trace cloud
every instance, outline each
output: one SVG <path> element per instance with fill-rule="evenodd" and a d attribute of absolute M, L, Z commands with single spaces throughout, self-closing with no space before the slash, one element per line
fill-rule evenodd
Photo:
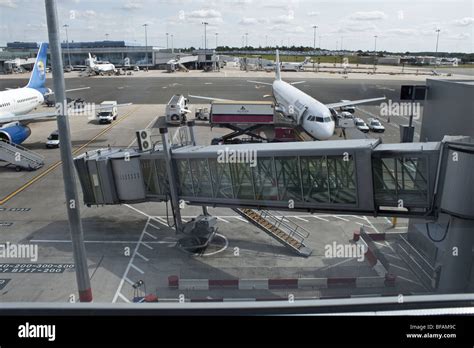
<path fill-rule="evenodd" d="M 363 21 L 367 21 L 380 20 L 384 19 L 387 17 L 384 12 L 380 11 L 370 11 L 362 12 L 364 11 L 359 11 L 350 15 L 349 18 L 353 20 Z"/>
<path fill-rule="evenodd" d="M 127 1 L 122 7 L 122 9 L 127 10 L 137 10 L 143 8 L 143 4 L 136 0 L 130 0 L 132 1 Z"/>
<path fill-rule="evenodd" d="M 387 30 L 387 34 L 392 34 L 400 36 L 411 36 L 418 35 L 419 31 L 414 29 L 400 28 L 397 28 L 393 29 Z"/>
<path fill-rule="evenodd" d="M 378 27 L 373 24 L 369 23 L 361 23 L 348 22 L 341 24 L 341 26 L 335 31 L 333 32 L 341 34 L 355 32 L 365 32 L 369 31 L 374 33 L 378 31 Z"/>
<path fill-rule="evenodd" d="M 91 10 L 88 10 L 84 11 L 75 11 L 75 17 L 79 19 L 81 18 L 88 19 L 96 18 L 97 14 L 95 11 Z"/>
<path fill-rule="evenodd" d="M 468 33 L 461 33 L 459 34 L 455 34 L 447 36 L 447 39 L 454 40 L 465 40 L 470 38 L 472 36 Z"/>
<path fill-rule="evenodd" d="M 251 25 L 264 24 L 269 22 L 270 21 L 266 18 L 257 18 L 247 17 L 243 17 L 238 23 L 241 25 Z"/>
<path fill-rule="evenodd" d="M 211 19 L 222 18 L 222 14 L 218 11 L 211 9 L 203 9 L 199 10 L 196 10 L 188 13 L 186 17 L 193 19 Z"/>
<path fill-rule="evenodd" d="M 0 0 L 0 7 L 16 8 L 17 6 L 16 2 L 13 0 Z"/>
<path fill-rule="evenodd" d="M 308 13 L 308 16 L 312 17 L 319 16 L 320 14 L 320 12 L 316 11 L 312 11 Z"/>
<path fill-rule="evenodd" d="M 272 22 L 276 24 L 287 24 L 291 23 L 294 19 L 294 13 L 293 11 L 289 11 L 288 15 L 281 15 L 276 17 L 272 19 Z"/>
<path fill-rule="evenodd" d="M 465 18 L 459 19 L 454 21 L 454 24 L 458 26 L 467 26 L 474 23 L 474 17 L 463 17 Z"/>

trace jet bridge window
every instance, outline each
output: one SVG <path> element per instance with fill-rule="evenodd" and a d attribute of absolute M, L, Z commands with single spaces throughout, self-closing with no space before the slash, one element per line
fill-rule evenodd
<path fill-rule="evenodd" d="M 374 158 L 373 163 L 375 198 L 378 205 L 411 207 L 409 206 L 418 206 L 422 204 L 428 205 L 428 181 L 427 158 L 422 157 L 418 158 L 412 157 L 387 157 L 385 158 Z"/>
<path fill-rule="evenodd" d="M 347 159 L 341 157 L 301 157 L 301 172 L 304 196 L 304 200 L 308 202 L 340 204 L 356 204 L 356 200 L 357 196 L 355 180 L 355 168 L 352 156 Z"/>

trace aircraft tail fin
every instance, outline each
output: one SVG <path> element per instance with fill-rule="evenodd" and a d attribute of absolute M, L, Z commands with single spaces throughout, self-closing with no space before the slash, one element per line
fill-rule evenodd
<path fill-rule="evenodd" d="M 281 80 L 281 70 L 279 54 L 279 50 L 276 50 L 276 58 L 275 67 L 275 71 L 276 77 L 275 75 L 276 80 Z"/>
<path fill-rule="evenodd" d="M 94 61 L 93 57 L 92 57 L 90 52 L 89 51 L 88 56 L 87 65 L 91 68 L 93 68 L 95 64 L 94 65 Z"/>
<path fill-rule="evenodd" d="M 45 86 L 46 78 L 46 69 L 47 59 L 48 43 L 41 43 L 31 75 L 28 83 L 26 87 L 35 89 L 39 91 L 44 94 L 48 90 Z"/>

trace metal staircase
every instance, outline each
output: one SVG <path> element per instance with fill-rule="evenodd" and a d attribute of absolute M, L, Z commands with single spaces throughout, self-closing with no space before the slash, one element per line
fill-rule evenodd
<path fill-rule="evenodd" d="M 313 251 L 304 244 L 304 239 L 309 236 L 309 232 L 300 226 L 286 219 L 282 216 L 278 217 L 274 215 L 269 211 L 264 210 L 246 209 L 232 209 L 238 214 L 256 226 L 283 245 L 299 255 L 309 257 Z"/>
<path fill-rule="evenodd" d="M 40 168 L 44 165 L 44 157 L 36 153 L 21 146 L 4 140 L 0 140 L 0 160 L 8 163 L 14 165 L 17 170 L 25 169 L 30 170 L 36 170 Z"/>

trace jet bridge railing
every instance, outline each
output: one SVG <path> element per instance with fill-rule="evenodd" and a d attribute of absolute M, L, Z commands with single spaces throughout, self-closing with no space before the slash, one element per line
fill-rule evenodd
<path fill-rule="evenodd" d="M 294 143 L 230 145 L 222 146 L 183 146 L 171 149 L 171 167 L 179 199 L 193 205 L 268 210 L 348 213 L 352 214 L 398 216 L 432 216 L 434 212 L 434 191 L 439 154 L 440 143 L 400 144 L 382 145 L 377 139 Z M 153 151 L 141 152 L 131 149 L 106 149 L 86 153 L 75 160 L 84 194 L 84 202 L 88 205 L 114 204 L 153 201 L 167 201 L 171 196 L 167 163 L 162 145 L 157 145 Z M 240 152 L 245 153 L 255 152 L 255 161 L 234 161 L 227 155 Z"/>

